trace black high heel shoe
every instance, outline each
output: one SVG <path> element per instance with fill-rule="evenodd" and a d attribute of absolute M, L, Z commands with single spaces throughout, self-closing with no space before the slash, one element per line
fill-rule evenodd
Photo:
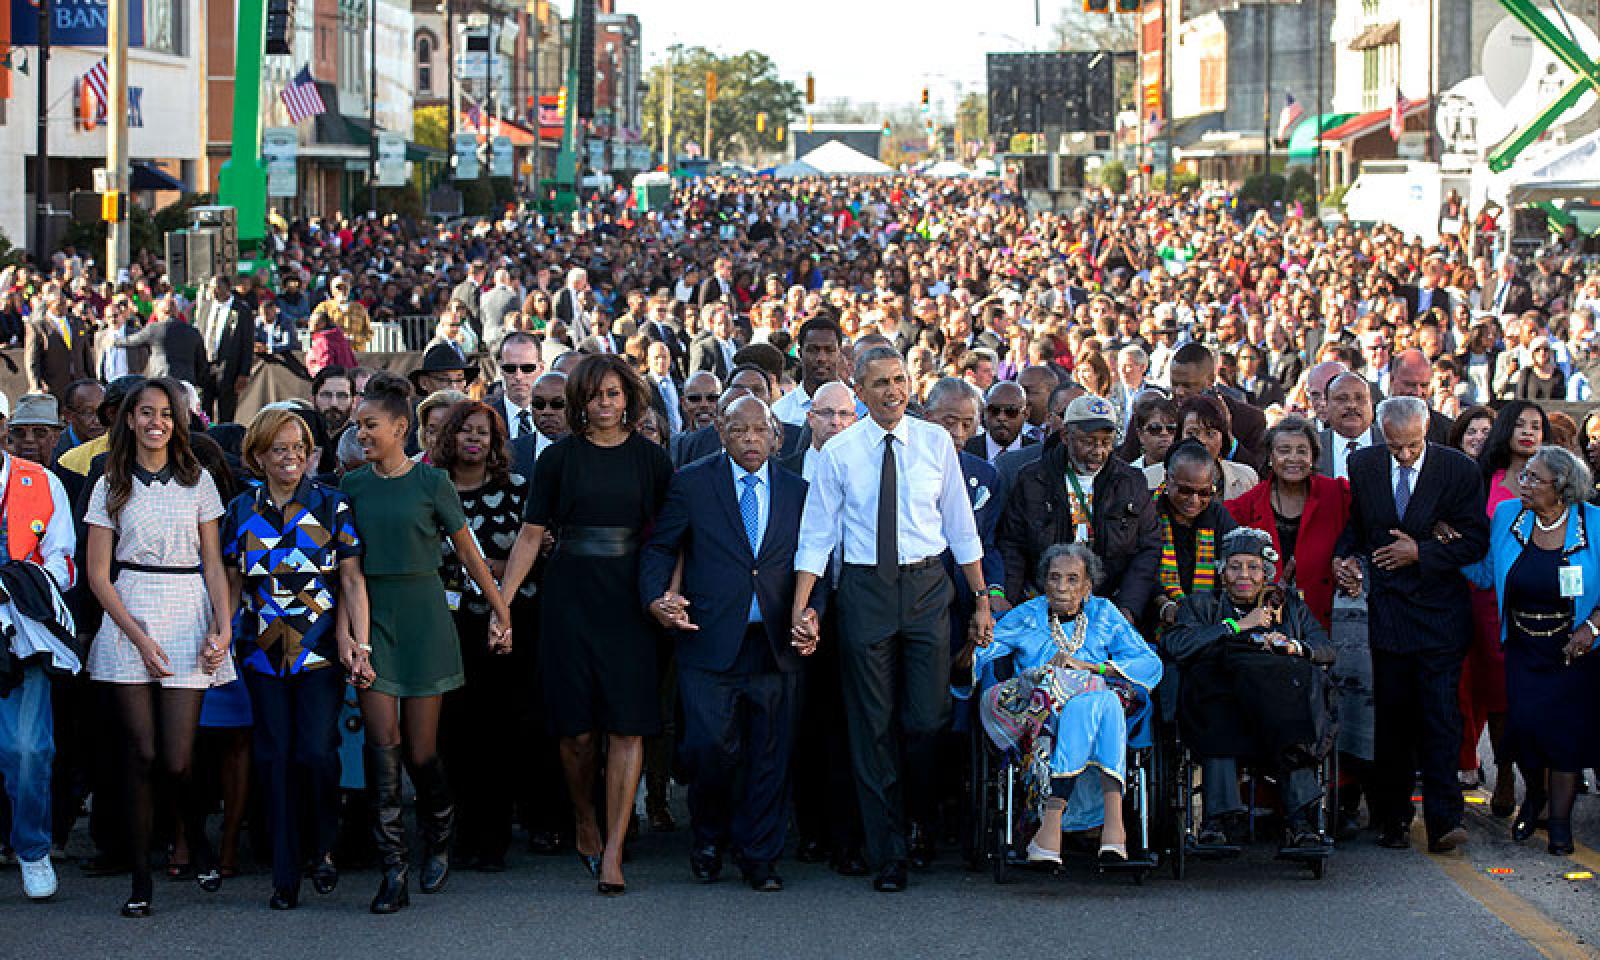
<path fill-rule="evenodd" d="M 136 900 L 130 899 L 124 903 L 120 909 L 120 915 L 125 918 L 142 919 L 151 917 L 151 903 L 147 900 Z"/>
<path fill-rule="evenodd" d="M 1549 818 L 1547 827 L 1548 835 L 1547 851 L 1552 855 L 1561 856 L 1571 855 L 1575 850 L 1570 819 L 1561 819 Z"/>
<path fill-rule="evenodd" d="M 219 891 L 223 881 L 220 873 L 217 869 L 213 868 L 196 874 L 195 880 L 199 888 L 206 893 L 215 893 Z"/>
<path fill-rule="evenodd" d="M 598 893 L 605 896 L 613 896 L 625 894 L 626 887 L 625 883 L 610 883 L 602 880 L 598 882 L 597 887 Z"/>
<path fill-rule="evenodd" d="M 1524 803 L 1517 813 L 1512 826 L 1512 837 L 1515 842 L 1521 843 L 1531 838 L 1537 830 L 1547 825 L 1547 821 L 1542 816 L 1547 798 L 1539 796 L 1525 798 Z"/>

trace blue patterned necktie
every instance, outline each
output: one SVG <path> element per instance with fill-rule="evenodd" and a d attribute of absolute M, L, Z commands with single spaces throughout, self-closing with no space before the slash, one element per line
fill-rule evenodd
<path fill-rule="evenodd" d="M 1398 466 L 1394 496 L 1397 518 L 1403 519 L 1411 496 L 1411 492 L 1409 480 L 1412 468 L 1407 466 Z"/>
<path fill-rule="evenodd" d="M 759 507 L 755 488 L 761 481 L 756 474 L 747 474 L 740 478 L 743 488 L 739 503 L 741 516 L 753 555 L 759 550 Z"/>

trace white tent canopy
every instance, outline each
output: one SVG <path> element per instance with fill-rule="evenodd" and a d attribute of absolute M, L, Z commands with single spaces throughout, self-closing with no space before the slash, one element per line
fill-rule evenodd
<path fill-rule="evenodd" d="M 792 179 L 816 176 L 820 175 L 820 170 L 801 160 L 781 165 L 775 168 L 772 175 L 778 179 Z"/>
<path fill-rule="evenodd" d="M 922 172 L 923 176 L 938 178 L 966 178 L 971 176 L 972 172 L 956 161 L 945 160 L 933 164 Z"/>
<path fill-rule="evenodd" d="M 1547 153 L 1532 161 L 1514 167 L 1503 176 L 1507 203 L 1513 205 L 1565 199 L 1600 200 L 1600 131 L 1596 131 L 1570 144 Z"/>
<path fill-rule="evenodd" d="M 799 158 L 799 162 L 808 165 L 823 175 L 884 175 L 893 173 L 893 169 L 887 165 L 858 151 L 839 141 L 829 141 Z"/>

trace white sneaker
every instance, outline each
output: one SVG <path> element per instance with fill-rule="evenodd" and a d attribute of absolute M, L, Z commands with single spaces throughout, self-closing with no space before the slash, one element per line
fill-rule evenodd
<path fill-rule="evenodd" d="M 36 861 L 19 860 L 24 891 L 27 897 L 34 900 L 42 900 L 50 898 L 57 892 L 58 886 L 56 875 L 48 856 Z"/>

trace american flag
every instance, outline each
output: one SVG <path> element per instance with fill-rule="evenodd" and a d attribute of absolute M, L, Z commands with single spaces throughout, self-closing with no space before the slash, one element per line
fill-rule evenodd
<path fill-rule="evenodd" d="M 104 115 L 108 108 L 109 101 L 108 80 L 108 64 L 106 58 L 102 57 L 83 77 L 83 81 L 90 89 L 98 101 L 100 114 Z"/>
<path fill-rule="evenodd" d="M 1305 116 L 1305 110 L 1294 97 L 1291 92 L 1285 91 L 1285 105 L 1281 111 L 1279 117 L 1276 139 L 1281 140 L 1288 140 L 1294 128 Z"/>
<path fill-rule="evenodd" d="M 306 119 L 326 112 L 326 106 L 319 93 L 308 67 L 302 67 L 290 83 L 285 86 L 278 96 L 292 123 L 298 123 Z"/>
<path fill-rule="evenodd" d="M 1389 125 L 1389 132 L 1392 140 L 1398 141 L 1404 133 L 1405 125 L 1405 116 L 1411 105 L 1397 86 L 1395 92 L 1395 99 L 1390 112 Z"/>

